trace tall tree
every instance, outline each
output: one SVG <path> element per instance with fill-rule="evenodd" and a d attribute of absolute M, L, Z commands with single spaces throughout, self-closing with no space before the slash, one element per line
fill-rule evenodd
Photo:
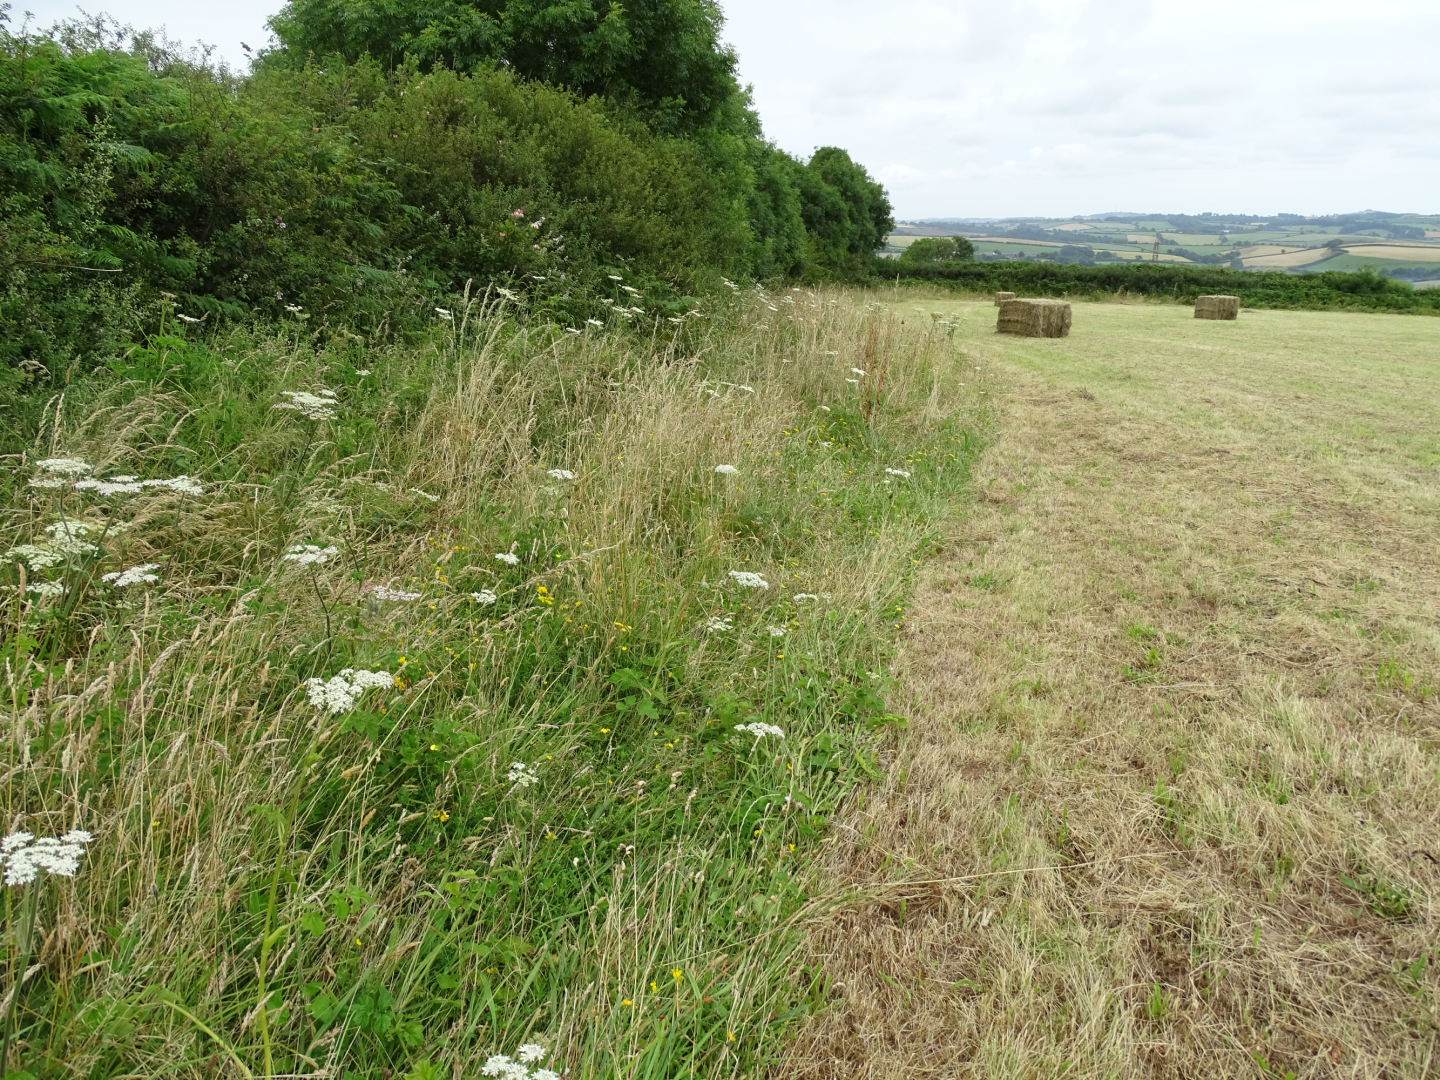
<path fill-rule="evenodd" d="M 339 54 L 351 62 L 367 54 L 390 67 L 412 55 L 424 70 L 438 65 L 463 72 L 494 63 L 525 77 L 639 106 L 661 129 L 681 132 L 705 125 L 737 91 L 735 53 L 718 39 L 724 17 L 713 0 L 499 0 L 291 0 L 269 23 L 290 57 L 301 60 Z"/>

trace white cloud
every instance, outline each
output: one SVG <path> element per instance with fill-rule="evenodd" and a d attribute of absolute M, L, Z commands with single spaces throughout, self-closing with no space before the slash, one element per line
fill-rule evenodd
<path fill-rule="evenodd" d="M 1202 10 L 1156 0 L 1016 0 L 1012 2 L 893 0 L 882 9 L 849 0 L 793 0 L 786 4 L 728 0 L 728 31 L 769 136 L 789 151 L 806 155 L 817 145 L 843 145 L 887 184 L 899 216 L 1069 214 L 1119 209 L 1322 213 L 1367 208 L 1434 211 L 1440 143 L 1429 135 L 1440 121 L 1440 71 L 1432 47 L 1440 32 L 1440 5 L 1422 0 L 1376 0 L 1362 12 L 1332 0 L 1214 0 Z"/>

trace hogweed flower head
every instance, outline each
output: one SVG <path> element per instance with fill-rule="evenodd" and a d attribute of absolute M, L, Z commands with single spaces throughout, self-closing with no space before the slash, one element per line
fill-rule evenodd
<path fill-rule="evenodd" d="M 66 457 L 43 459 L 35 463 L 37 468 L 46 473 L 74 476 L 88 475 L 93 467 L 81 459 Z"/>
<path fill-rule="evenodd" d="M 422 593 L 392 589 L 382 586 L 378 586 L 368 591 L 378 600 L 398 602 L 411 602 L 421 598 Z"/>
<path fill-rule="evenodd" d="M 282 396 L 289 398 L 287 402 L 275 404 L 274 409 L 295 411 L 312 420 L 330 420 L 335 418 L 337 405 L 335 392 L 328 390 L 320 390 L 315 394 L 299 391 L 282 391 Z"/>
<path fill-rule="evenodd" d="M 494 558 L 499 561 L 512 566 L 517 565 L 520 560 L 518 556 L 512 552 L 505 552 L 503 553 L 495 553 Z"/>
<path fill-rule="evenodd" d="M 357 670 L 348 668 L 327 680 L 316 677 L 308 680 L 304 685 L 310 705 L 334 715 L 350 711 L 368 689 L 376 687 L 390 688 L 395 684 L 394 676 L 386 672 Z"/>
<path fill-rule="evenodd" d="M 322 548 L 315 545 L 303 544 L 298 544 L 290 547 L 282 557 L 283 561 L 292 562 L 302 565 L 314 565 L 326 563 L 332 556 L 339 554 L 339 548 L 333 545 Z"/>
<path fill-rule="evenodd" d="M 488 589 L 484 589 L 477 592 L 473 592 L 469 594 L 470 598 L 477 603 L 484 605 L 491 605 L 496 603 L 498 598 L 496 593 Z"/>
<path fill-rule="evenodd" d="M 86 845 L 93 840 L 92 834 L 83 830 L 72 830 L 59 838 L 47 837 L 36 838 L 29 832 L 16 832 L 0 840 L 0 864 L 4 869 L 4 884 L 11 887 L 31 883 L 42 870 L 48 874 L 73 878 L 79 867 L 79 861 L 86 853 Z"/>
<path fill-rule="evenodd" d="M 749 588 L 768 589 L 770 584 L 759 574 L 753 572 L 732 570 L 727 573 L 740 586 Z"/>
<path fill-rule="evenodd" d="M 538 782 L 539 778 L 532 767 L 523 762 L 512 762 L 507 777 L 507 781 L 520 788 L 528 787 Z"/>
<path fill-rule="evenodd" d="M 738 724 L 734 725 L 734 730 L 743 732 L 753 735 L 758 740 L 767 736 L 772 736 L 784 739 L 783 730 L 775 725 L 764 722 L 750 722 L 752 723 Z"/>
<path fill-rule="evenodd" d="M 570 470 L 557 468 L 548 470 L 546 474 L 550 479 L 570 481 L 576 479 L 576 474 Z"/>
<path fill-rule="evenodd" d="M 101 581 L 113 584 L 117 589 L 140 583 L 153 583 L 159 580 L 158 575 L 150 572 L 159 568 L 159 564 L 141 564 L 122 571 L 111 572 L 101 575 Z"/>
<path fill-rule="evenodd" d="M 714 467 L 714 472 L 719 474 L 728 475 L 736 475 L 740 472 L 736 466 L 728 464 L 722 464 Z"/>

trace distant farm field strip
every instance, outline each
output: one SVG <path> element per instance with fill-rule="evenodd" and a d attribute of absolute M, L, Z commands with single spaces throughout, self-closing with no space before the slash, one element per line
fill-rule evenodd
<path fill-rule="evenodd" d="M 1348 253 L 1359 257 L 1424 262 L 1440 262 L 1440 245 L 1419 245 L 1375 244 L 1373 245 L 1352 245 L 1345 248 Z"/>
<path fill-rule="evenodd" d="M 1248 267 L 1292 267 L 1309 265 L 1333 257 L 1336 253 L 1334 249 L 1322 247 L 1254 257 L 1246 257 L 1243 264 Z"/>

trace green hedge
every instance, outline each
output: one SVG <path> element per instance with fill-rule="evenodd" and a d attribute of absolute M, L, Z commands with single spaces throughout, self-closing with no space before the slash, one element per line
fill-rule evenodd
<path fill-rule="evenodd" d="M 873 265 L 876 278 L 940 285 L 973 292 L 1010 291 L 1029 296 L 1101 299 L 1120 293 L 1171 298 L 1180 303 L 1192 303 L 1199 294 L 1238 295 L 1246 306 L 1258 308 L 1377 311 L 1440 315 L 1440 290 L 1412 290 L 1408 285 L 1367 272 L 1324 272 L 1300 275 L 1281 272 L 1250 272 L 1218 267 L 1150 263 L 1107 266 L 1087 266 L 1011 261 L 917 265 L 876 258 Z"/>

